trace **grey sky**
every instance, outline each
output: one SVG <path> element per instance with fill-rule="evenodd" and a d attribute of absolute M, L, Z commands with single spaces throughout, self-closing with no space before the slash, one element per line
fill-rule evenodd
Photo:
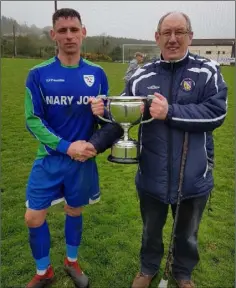
<path fill-rule="evenodd" d="M 175 10 L 187 13 L 191 19 L 195 38 L 235 38 L 235 2 L 233 1 L 146 1 L 58 1 L 58 8 L 67 7 L 77 9 L 81 14 L 83 23 L 87 26 L 88 37 L 105 33 L 108 35 L 119 37 L 127 37 L 148 40 L 153 40 L 156 27 L 159 19 L 164 13 Z M 25 22 L 29 25 L 34 24 L 39 27 L 50 26 L 52 13 L 54 12 L 54 1 L 1 1 L 2 15 L 14 18 L 21 24 Z"/>

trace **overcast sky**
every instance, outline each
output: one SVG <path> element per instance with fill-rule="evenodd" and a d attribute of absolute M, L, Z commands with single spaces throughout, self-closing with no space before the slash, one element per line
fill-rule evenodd
<path fill-rule="evenodd" d="M 187 13 L 191 19 L 195 38 L 235 38 L 235 2 L 233 1 L 146 1 L 58 1 L 58 8 L 68 7 L 78 10 L 81 14 L 83 23 L 87 28 L 88 36 L 98 35 L 104 33 L 108 35 L 119 37 L 127 37 L 148 40 L 153 40 L 156 26 L 160 17 L 167 12 L 175 10 Z M 51 26 L 51 17 L 54 10 L 54 1 L 1 1 L 2 15 L 16 19 L 21 24 L 25 22 L 29 25 L 34 24 L 39 27 Z"/>

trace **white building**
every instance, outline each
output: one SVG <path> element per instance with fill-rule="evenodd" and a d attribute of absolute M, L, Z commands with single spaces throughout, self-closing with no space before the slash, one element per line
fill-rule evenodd
<path fill-rule="evenodd" d="M 230 65 L 230 63 L 235 62 L 235 39 L 193 39 L 192 44 L 189 48 L 190 52 L 216 61 L 223 65 Z"/>

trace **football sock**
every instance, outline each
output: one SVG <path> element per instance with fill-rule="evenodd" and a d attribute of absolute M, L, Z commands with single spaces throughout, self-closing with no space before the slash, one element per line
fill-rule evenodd
<path fill-rule="evenodd" d="M 45 274 L 48 267 L 50 263 L 49 251 L 50 249 L 50 234 L 47 222 L 46 221 L 39 227 L 33 228 L 29 228 L 29 240 L 32 253 L 36 263 L 37 273 L 37 274 L 41 275 Z"/>
<path fill-rule="evenodd" d="M 66 249 L 67 259 L 71 262 L 75 262 L 77 259 L 78 253 L 78 249 L 81 241 L 82 233 L 82 215 L 74 217 L 67 215 L 66 214 L 65 229 Z"/>

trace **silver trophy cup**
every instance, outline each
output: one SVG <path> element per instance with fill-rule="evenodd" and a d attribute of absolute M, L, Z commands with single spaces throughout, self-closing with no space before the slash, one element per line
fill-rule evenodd
<path fill-rule="evenodd" d="M 108 161 L 116 163 L 127 164 L 135 164 L 139 162 L 140 148 L 139 142 L 129 137 L 129 132 L 130 128 L 136 125 L 141 124 L 152 122 L 153 118 L 143 121 L 142 122 L 141 104 L 147 105 L 149 101 L 155 97 L 153 95 L 145 96 L 114 96 L 108 97 L 100 95 L 96 98 L 100 98 L 107 101 L 107 108 L 109 119 L 99 116 L 98 117 L 102 120 L 109 123 L 117 123 L 123 128 L 124 132 L 124 136 L 113 144 L 111 148 L 111 153 L 108 157 Z"/>

